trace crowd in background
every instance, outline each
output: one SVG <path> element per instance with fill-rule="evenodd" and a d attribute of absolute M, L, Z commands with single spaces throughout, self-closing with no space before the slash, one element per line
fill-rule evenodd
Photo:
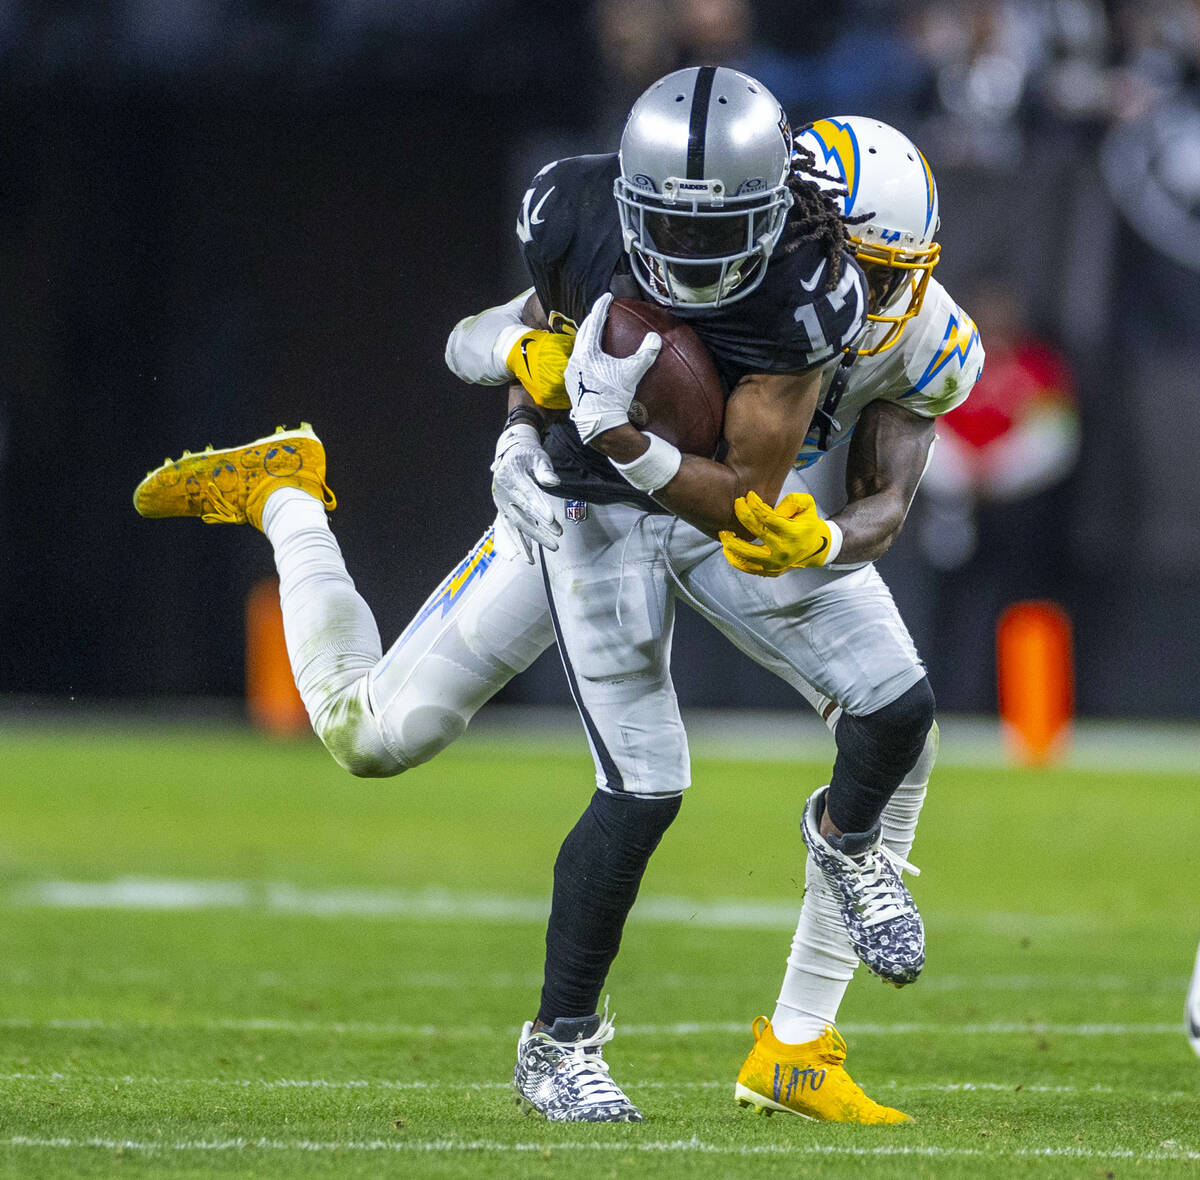
<path fill-rule="evenodd" d="M 570 10 L 538 0 L 251 0 L 218 6 L 205 0 L 0 0 L 0 63 L 10 84 L 40 86 L 71 78 L 113 83 L 153 81 L 232 88 L 253 80 L 281 93 L 382 80 L 408 85 L 450 80 L 461 86 L 492 87 L 512 77 L 530 81 L 529 64 L 541 68 L 563 45 L 599 54 L 593 69 L 583 60 L 538 80 L 542 95 L 577 94 L 581 77 L 623 112 L 647 81 L 682 63 L 712 59 L 736 65 L 764 80 L 788 108 L 906 110 L 936 121 L 944 151 L 957 160 L 996 164 L 1017 159 L 1023 132 L 1043 117 L 1095 124 L 1129 120 L 1195 81 L 1200 45 L 1200 10 L 1191 0 L 816 0 L 602 0 Z"/>
<path fill-rule="evenodd" d="M 1191 0 L 598 0 L 586 9 L 534 0 L 255 0 L 220 6 L 205 0 L 0 0 L 0 83 L 15 153 L 44 125 L 78 125 L 97 95 L 213 107 L 318 112 L 322 119 L 375 120 L 376 153 L 388 151 L 391 121 L 428 120 L 427 155 L 400 148 L 393 170 L 413 202 L 437 151 L 471 153 L 478 187 L 463 197 L 492 238 L 496 267 L 479 285 L 500 298 L 521 278 L 505 226 L 531 170 L 560 154 L 613 149 L 627 108 L 650 81 L 680 65 L 714 62 L 740 67 L 768 84 L 796 123 L 831 114 L 875 114 L 907 132 L 931 160 L 941 188 L 943 261 L 937 275 L 978 320 L 990 360 L 972 412 L 944 430 L 946 444 L 901 542 L 883 565 L 947 707 L 983 712 L 994 704 L 990 628 L 1006 600 L 1047 595 L 1063 602 L 1076 619 L 1084 709 L 1198 714 L 1185 686 L 1200 650 L 1191 604 L 1200 582 L 1200 486 L 1186 477 L 1200 448 L 1200 338 L 1200 2 Z M 0 398 L 0 437 L 21 438 L 22 367 Z M 35 320 L 46 337 L 23 368 L 47 370 L 62 310 L 49 302 Z M 11 658 L 0 676 L 0 692 L 48 687 Z M 21 324 L 28 274 L 9 275 L 6 306 Z M 1157 670 L 1144 687 L 1129 670 L 1153 650 Z M 27 197 L 18 188 L 4 199 L 19 225 Z M 153 170 L 147 201 L 177 180 Z M 472 310 L 469 298 L 439 293 L 448 309 Z M 224 362 L 219 344 L 202 362 L 214 374 Z M 83 375 L 93 360 L 79 348 L 71 363 Z M 86 194 L 74 196 L 78 217 L 89 217 Z M 32 183 L 56 184 L 42 163 Z M 131 252 L 111 246 L 110 270 Z M 467 110 L 457 141 L 444 133 Z M 121 163 L 108 165 L 113 184 L 124 179 Z M 160 134 L 145 118 L 136 136 Z M 26 485 L 7 465 L 0 477 Z"/>

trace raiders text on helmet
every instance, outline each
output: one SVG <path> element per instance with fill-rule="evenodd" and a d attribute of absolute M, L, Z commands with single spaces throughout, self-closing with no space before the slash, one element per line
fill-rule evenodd
<path fill-rule="evenodd" d="M 770 255 L 780 236 L 792 197 L 786 185 L 790 167 L 791 139 L 783 109 L 766 88 L 749 76 L 728 68 L 707 66 L 678 70 L 655 83 L 633 104 L 620 144 L 620 175 L 614 183 L 624 240 L 637 281 L 655 300 L 675 306 L 709 309 L 745 296 L 761 282 Z"/>
<path fill-rule="evenodd" d="M 908 321 L 920 311 L 931 271 L 937 263 L 941 247 L 933 241 L 939 225 L 937 188 L 927 160 L 905 135 L 878 120 L 853 115 L 820 119 L 795 135 L 797 172 L 827 189 L 846 191 L 838 200 L 844 217 L 868 215 L 864 223 L 847 227 L 856 255 L 870 286 L 869 322 L 891 325 L 874 346 L 858 349 L 860 355 L 874 355 L 896 344 Z M 808 175 L 807 166 L 834 179 Z M 811 165 L 805 158 L 805 152 L 813 156 Z"/>

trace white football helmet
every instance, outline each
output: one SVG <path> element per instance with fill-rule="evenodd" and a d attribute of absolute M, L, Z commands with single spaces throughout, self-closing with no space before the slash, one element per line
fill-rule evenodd
<path fill-rule="evenodd" d="M 731 68 L 707 66 L 679 70 L 657 81 L 634 103 L 622 134 L 619 157 L 621 173 L 614 186 L 625 244 L 637 282 L 654 300 L 674 307 L 713 308 L 748 295 L 762 280 L 771 253 L 780 236 L 793 199 L 787 183 L 791 167 L 791 134 L 781 105 L 760 82 Z"/>
<path fill-rule="evenodd" d="M 922 305 L 930 274 L 939 260 L 940 246 L 933 241 L 939 226 L 937 189 L 932 172 L 922 153 L 901 131 L 870 117 L 840 116 L 818 120 L 794 135 L 796 173 L 815 182 L 836 198 L 844 218 L 865 217 L 861 223 L 847 225 L 847 233 L 870 286 L 868 321 L 892 325 L 876 345 L 858 350 L 860 355 L 875 355 L 893 346 Z"/>

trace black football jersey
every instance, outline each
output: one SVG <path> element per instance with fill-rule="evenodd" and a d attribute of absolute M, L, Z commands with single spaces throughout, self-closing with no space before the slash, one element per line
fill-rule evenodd
<path fill-rule="evenodd" d="M 866 323 L 866 282 L 850 254 L 844 255 L 844 272 L 834 291 L 825 291 L 827 262 L 821 245 L 809 241 L 786 253 L 786 229 L 758 287 L 746 296 L 714 309 L 671 308 L 671 313 L 689 324 L 709 349 L 728 393 L 746 373 L 794 374 L 804 372 L 837 356 L 854 340 Z M 616 153 L 566 158 L 540 170 L 522 201 L 515 230 L 538 297 L 553 326 L 565 318 L 578 326 L 600 295 L 610 291 L 618 297 L 647 298 L 633 277 L 625 251 L 613 187 L 620 170 Z M 561 496 L 601 503 L 619 500 L 659 512 L 664 510 L 648 496 L 633 489 L 599 452 L 581 442 L 572 424 L 559 422 L 551 427 L 545 444 L 562 482 L 554 491 Z"/>

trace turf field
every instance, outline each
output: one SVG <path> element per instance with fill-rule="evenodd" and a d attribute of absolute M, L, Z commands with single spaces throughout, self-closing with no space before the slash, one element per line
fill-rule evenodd
<path fill-rule="evenodd" d="M 925 873 L 913 886 L 928 924 L 929 966 L 918 984 L 898 992 L 860 974 L 841 1013 L 851 1072 L 875 1098 L 912 1112 L 917 1122 L 900 1128 L 857 1128 L 753 1116 L 730 1098 L 754 1015 L 771 1012 L 800 896 L 797 802 L 825 777 L 822 762 L 732 760 L 705 744 L 688 800 L 650 869 L 609 986 L 618 1032 L 607 1053 L 615 1076 L 648 1115 L 644 1126 L 559 1127 L 519 1115 L 508 1090 L 518 1024 L 533 1014 L 540 977 L 542 927 L 555 849 L 589 795 L 590 763 L 579 742 L 471 736 L 435 762 L 398 780 L 354 781 L 312 740 L 278 744 L 235 727 L 72 726 L 0 724 L 0 1168 L 6 1176 L 866 1176 L 1168 1176 L 1200 1173 L 1200 1065 L 1182 1035 L 1182 1002 L 1200 930 L 1200 810 L 1196 772 L 1062 769 L 1039 772 L 960 763 L 946 741 L 913 856 Z"/>

